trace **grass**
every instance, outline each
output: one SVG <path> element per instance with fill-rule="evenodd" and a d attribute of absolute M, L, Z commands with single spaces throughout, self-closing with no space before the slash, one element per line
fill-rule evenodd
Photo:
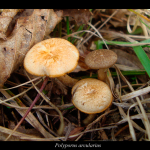
<path fill-rule="evenodd" d="M 71 32 L 69 22 L 69 18 L 70 17 L 66 16 L 66 24 L 67 30 L 67 34 L 68 36 Z M 68 41 L 71 41 L 71 37 L 68 37 Z"/>

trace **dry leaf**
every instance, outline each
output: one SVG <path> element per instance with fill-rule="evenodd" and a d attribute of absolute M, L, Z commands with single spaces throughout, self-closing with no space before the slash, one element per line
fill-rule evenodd
<path fill-rule="evenodd" d="M 127 14 L 128 16 L 131 12 L 126 9 L 119 9 L 115 15 L 110 19 L 112 20 L 109 20 L 109 24 L 110 23 L 115 27 L 122 27 L 126 26 L 127 22 Z M 97 9 L 93 12 L 94 14 L 94 18 L 97 19 L 99 15 L 101 17 L 101 21 L 103 21 L 103 22 L 114 13 L 117 9 L 105 9 L 103 12 L 101 9 Z"/>
<path fill-rule="evenodd" d="M 85 24 L 87 24 L 90 19 L 90 18 L 92 15 L 92 13 L 88 10 L 90 9 L 63 9 L 63 16 L 69 16 L 74 18 L 76 22 L 79 26 Z"/>
<path fill-rule="evenodd" d="M 47 23 L 48 21 L 46 28 L 45 36 L 49 35 L 53 30 L 55 28 L 56 24 L 58 24 L 62 19 L 63 11 L 59 10 L 61 11 L 56 11 L 55 13 L 53 9 L 50 9 L 49 12 L 49 17 Z"/>
<path fill-rule="evenodd" d="M 9 78 L 10 74 L 21 65 L 25 55 L 30 48 L 37 43 L 43 40 L 45 33 L 49 34 L 55 26 L 60 20 L 60 17 L 57 18 L 57 15 L 52 11 L 54 10 L 46 9 L 35 9 L 31 14 L 31 10 L 25 10 L 22 16 L 18 18 L 13 31 L 12 30 L 12 34 L 8 37 L 6 41 L 2 40 L 0 42 L 0 87 L 3 86 L 4 82 Z M 0 20 L 4 17 L 0 15 Z"/>
<path fill-rule="evenodd" d="M 119 9 L 118 12 L 113 16 L 119 19 L 122 19 L 122 21 L 125 17 L 127 20 L 127 16 L 125 16 L 131 14 L 129 13 L 131 12 L 126 9 Z M 114 13 L 113 12 L 117 11 L 115 10 L 117 9 L 106 9 L 106 13 L 110 15 Z"/>
<path fill-rule="evenodd" d="M 27 129 L 23 126 L 19 126 L 17 130 L 16 131 L 26 134 L 36 136 L 38 138 L 42 137 L 40 138 L 44 137 L 39 133 L 41 132 L 39 132 L 35 129 Z M 15 124 L 14 122 L 10 121 L 8 124 L 8 128 L 12 130 L 14 129 L 16 125 Z"/>
<path fill-rule="evenodd" d="M 79 65 L 77 65 L 77 67 L 71 72 L 74 72 L 85 71 L 89 69 L 85 69 L 83 68 Z"/>
<path fill-rule="evenodd" d="M 80 56 L 79 59 L 77 67 L 71 72 L 75 72 L 84 71 L 91 69 L 85 64 L 84 59 L 84 58 Z M 86 53 L 83 55 L 88 55 Z"/>
<path fill-rule="evenodd" d="M 81 132 L 84 128 L 85 127 L 77 127 L 72 130 L 71 131 L 69 135 L 69 136 L 77 134 Z M 68 139 L 71 141 L 75 141 L 75 140 L 78 136 L 74 137 Z"/>
<path fill-rule="evenodd" d="M 10 136 L 9 141 L 20 141 L 29 140 L 31 138 L 38 138 L 36 136 L 32 136 L 32 135 L 25 134 L 15 131 L 11 137 Z M 7 137 L 9 133 L 10 134 L 13 130 L 0 126 L 0 141 L 4 141 Z"/>
<path fill-rule="evenodd" d="M 117 54 L 118 58 L 116 63 L 128 66 L 137 68 L 138 69 L 143 69 L 143 67 L 138 58 L 136 58 L 138 57 L 132 54 L 130 54 L 120 49 L 112 49 L 112 51 L 113 51 Z"/>
<path fill-rule="evenodd" d="M 116 28 L 117 27 L 125 27 L 127 23 L 126 21 L 121 22 L 117 21 L 110 20 L 109 22 Z"/>
<path fill-rule="evenodd" d="M 14 17 L 17 13 L 23 11 L 19 9 L 4 9 L 1 14 L 0 17 L 0 38 L 4 39 L 5 41 L 6 39 L 6 32 L 10 23 Z"/>

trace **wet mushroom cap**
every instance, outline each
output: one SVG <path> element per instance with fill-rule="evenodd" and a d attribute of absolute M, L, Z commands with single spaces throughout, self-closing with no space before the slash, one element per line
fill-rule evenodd
<path fill-rule="evenodd" d="M 24 67 L 29 73 L 37 76 L 41 76 L 58 77 L 66 74 L 72 71 L 76 68 L 78 62 L 79 56 L 79 52 L 77 48 L 71 43 L 68 41 L 64 39 L 58 38 L 52 38 L 45 40 L 38 43 L 31 48 L 26 55 L 24 61 Z"/>
<path fill-rule="evenodd" d="M 79 81 L 73 86 L 72 91 L 72 102 L 75 106 L 77 108 L 81 111 L 88 114 L 92 114 L 99 113 L 105 110 L 111 105 L 113 98 L 111 91 L 108 85 L 105 83 L 97 79 L 87 78 L 88 79 L 83 79 Z"/>
<path fill-rule="evenodd" d="M 92 69 L 108 68 L 115 64 L 117 60 L 117 54 L 114 52 L 110 50 L 105 49 L 101 49 L 99 50 L 95 50 L 91 52 L 85 57 L 85 61 L 86 65 Z"/>

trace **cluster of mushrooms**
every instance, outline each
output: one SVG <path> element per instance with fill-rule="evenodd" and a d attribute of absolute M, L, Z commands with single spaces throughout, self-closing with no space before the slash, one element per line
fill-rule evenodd
<path fill-rule="evenodd" d="M 112 93 L 109 87 L 106 83 L 107 69 L 116 63 L 117 59 L 117 55 L 111 50 L 102 49 L 100 50 L 96 50 L 91 52 L 85 57 L 85 61 L 86 65 L 92 69 L 98 69 L 98 79 L 88 78 L 80 80 L 72 87 L 72 102 L 76 108 L 85 113 L 90 114 L 87 118 L 93 118 L 95 114 L 99 113 L 107 109 L 111 105 L 113 98 Z M 25 57 L 24 62 L 24 67 L 26 71 L 33 75 L 40 76 L 47 76 L 53 78 L 63 76 L 73 71 L 77 66 L 79 58 L 79 52 L 77 48 L 73 44 L 66 40 L 61 38 L 51 38 L 40 42 L 33 46 L 28 52 Z"/>

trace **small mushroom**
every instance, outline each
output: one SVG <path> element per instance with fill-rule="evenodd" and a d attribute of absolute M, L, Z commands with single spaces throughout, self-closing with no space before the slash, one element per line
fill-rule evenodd
<path fill-rule="evenodd" d="M 58 38 L 51 38 L 40 42 L 33 46 L 28 52 L 24 60 L 24 67 L 30 74 L 38 76 L 48 76 L 53 78 L 56 77 L 62 76 L 72 71 L 76 68 L 78 62 L 79 56 L 79 52 L 77 48 L 71 43 L 68 41 L 64 39 Z"/>
<path fill-rule="evenodd" d="M 53 78 L 62 76 L 74 70 L 76 67 L 78 63 L 79 58 L 79 54 L 78 50 L 73 44 L 68 41 L 64 39 L 58 38 L 49 38 L 51 39 L 47 39 L 38 43 L 31 48 L 26 55 L 24 61 L 24 67 L 26 70 L 28 72 L 33 75 L 40 76 L 47 76 Z M 64 121 L 62 121 L 58 130 L 58 134 L 62 135 L 64 128 Z"/>
<path fill-rule="evenodd" d="M 72 102 L 76 108 L 83 112 L 91 115 L 86 118 L 93 118 L 90 116 L 94 116 L 92 117 L 96 116 L 92 114 L 94 114 L 102 112 L 108 108 L 111 105 L 113 98 L 111 91 L 108 85 L 102 81 L 101 81 L 97 79 L 90 78 L 86 78 L 79 81 L 73 86 L 72 91 Z"/>
<path fill-rule="evenodd" d="M 106 76 L 107 70 L 107 69 L 115 64 L 117 60 L 117 56 L 116 53 L 113 52 L 113 51 L 105 49 L 101 49 L 99 50 L 95 50 L 91 52 L 85 57 L 85 61 L 86 65 L 92 69 L 98 69 L 98 79 L 105 82 L 106 80 L 107 74 Z"/>

